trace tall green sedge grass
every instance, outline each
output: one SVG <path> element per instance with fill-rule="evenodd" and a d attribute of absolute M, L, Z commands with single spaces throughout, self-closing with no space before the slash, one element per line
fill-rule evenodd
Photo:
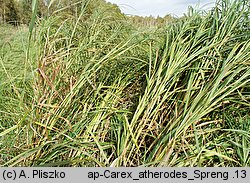
<path fill-rule="evenodd" d="M 30 44 L 34 42 L 35 46 L 31 45 L 29 49 L 35 47 L 37 50 L 35 55 L 28 54 L 26 61 L 35 68 L 28 72 L 32 79 L 32 100 L 28 100 L 28 113 L 22 112 L 22 120 L 14 126 L 8 125 L 0 132 L 0 136 L 8 139 L 14 131 L 24 142 L 9 154 L 5 153 L 4 157 L 3 166 L 127 166 L 249 166 L 249 91 L 250 71 L 249 66 L 250 56 L 249 27 L 247 23 L 249 15 L 249 4 L 237 1 L 219 0 L 215 8 L 202 14 L 191 9 L 186 17 L 167 24 L 163 31 L 152 30 L 140 32 L 126 22 L 126 17 L 118 13 L 113 15 L 108 7 L 104 6 L 89 13 L 94 1 L 82 1 L 77 17 L 67 13 L 66 8 L 57 10 L 52 16 L 42 20 L 37 20 L 38 27 L 35 27 L 35 0 L 33 11 L 33 19 L 29 29 L 30 35 L 36 29 L 35 39 L 29 38 Z M 18 144 L 12 144 L 14 149 Z"/>
<path fill-rule="evenodd" d="M 14 27 L 6 25 L 1 25 L 0 55 L 0 150 L 0 164 L 2 164 L 19 153 L 19 146 L 22 146 L 23 141 L 26 137 L 22 130 L 21 126 L 25 125 L 25 121 L 30 111 L 30 101 L 32 101 L 33 95 L 33 90 L 31 85 L 32 77 L 29 75 L 25 76 L 29 70 L 25 67 L 26 61 L 27 39 L 28 36 L 26 27 Z"/>

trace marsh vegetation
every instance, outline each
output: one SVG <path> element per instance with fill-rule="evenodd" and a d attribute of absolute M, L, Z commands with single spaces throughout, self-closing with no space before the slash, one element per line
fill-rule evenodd
<path fill-rule="evenodd" d="M 184 17 L 178 18 L 167 16 L 167 20 L 156 21 L 148 29 L 148 21 L 142 22 L 122 14 L 117 7 L 104 1 L 84 0 L 69 4 L 58 4 L 54 1 L 48 6 L 44 15 L 39 14 L 38 1 L 34 0 L 31 9 L 32 14 L 28 27 L 24 25 L 15 27 L 6 23 L 0 25 L 0 166 L 96 166 L 100 167 L 113 166 L 244 166 L 250 166 L 250 21 L 250 5 L 248 0 L 238 1 L 218 0 L 215 7 L 209 11 L 190 10 Z"/>

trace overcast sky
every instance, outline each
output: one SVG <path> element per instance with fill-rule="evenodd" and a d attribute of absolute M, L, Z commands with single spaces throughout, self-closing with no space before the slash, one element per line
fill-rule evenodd
<path fill-rule="evenodd" d="M 185 14 L 187 11 L 187 9 L 189 5 L 193 6 L 194 8 L 198 3 L 200 8 L 201 6 L 203 10 L 204 9 L 210 9 L 208 8 L 214 6 L 214 2 L 217 0 L 105 0 L 107 1 L 118 5 L 122 11 L 123 13 L 131 15 L 150 16 L 148 15 L 158 16 L 158 15 L 163 17 L 164 16 L 168 14 L 174 15 L 177 16 L 182 16 L 184 12 Z"/>

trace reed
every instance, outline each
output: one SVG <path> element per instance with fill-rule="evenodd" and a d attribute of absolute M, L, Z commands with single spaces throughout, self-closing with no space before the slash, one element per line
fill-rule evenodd
<path fill-rule="evenodd" d="M 94 1 L 82 1 L 73 5 L 81 7 L 75 16 L 70 15 L 66 7 L 52 12 L 53 16 L 36 20 L 36 0 L 34 0 L 32 21 L 30 25 L 26 61 L 30 67 L 25 67 L 21 84 L 9 77 L 14 71 L 6 69 L 7 58 L 1 57 L 2 70 L 0 76 L 4 75 L 11 87 L 6 89 L 2 83 L 0 87 L 2 101 L 13 101 L 0 106 L 0 128 L 2 166 L 110 166 L 114 167 L 125 166 L 249 166 L 249 145 L 250 138 L 249 117 L 250 95 L 249 91 L 250 73 L 249 65 L 250 59 L 249 8 L 247 1 L 218 0 L 215 7 L 209 11 L 201 13 L 193 9 L 184 17 L 174 20 L 159 29 L 148 29 L 133 25 L 120 13 L 110 13 L 109 6 L 102 6 L 97 9 L 88 9 L 93 6 Z M 14 142 L 9 140 L 15 136 L 21 140 Z M 12 87 L 17 90 L 17 94 L 10 93 Z M 12 118 L 7 126 L 2 124 Z M 11 149 L 5 148 L 6 143 Z M 6 43 L 3 49 L 8 49 Z"/>

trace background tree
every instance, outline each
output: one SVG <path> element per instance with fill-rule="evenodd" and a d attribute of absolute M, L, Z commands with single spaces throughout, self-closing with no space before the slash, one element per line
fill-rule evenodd
<path fill-rule="evenodd" d="M 4 0 L 0 0 L 0 6 L 1 4 L 0 9 L 0 23 L 3 22 L 5 22 L 5 18 L 6 6 L 6 1 Z"/>
<path fill-rule="evenodd" d="M 22 14 L 21 18 L 21 22 L 24 24 L 28 24 L 30 21 L 31 19 L 32 9 L 31 5 L 32 7 L 32 0 L 21 0 L 20 5 Z"/>
<path fill-rule="evenodd" d="M 8 23 L 16 25 L 20 23 L 20 19 L 18 13 L 19 15 L 18 9 L 17 2 L 13 0 L 8 0 L 10 1 L 7 1 L 5 9 L 5 21 Z"/>

